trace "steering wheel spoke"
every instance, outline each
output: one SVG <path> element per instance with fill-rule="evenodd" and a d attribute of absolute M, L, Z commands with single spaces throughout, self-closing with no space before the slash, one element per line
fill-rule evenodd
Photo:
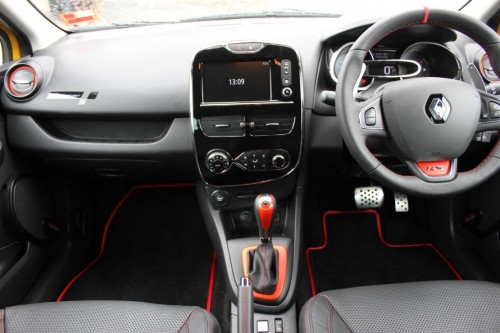
<path fill-rule="evenodd" d="M 427 161 L 404 161 L 410 170 L 414 175 L 427 182 L 431 183 L 435 183 L 451 181 L 455 179 L 457 175 L 457 167 L 458 163 L 456 158 L 451 160 Z"/>
<path fill-rule="evenodd" d="M 385 138 L 388 136 L 384 126 L 382 107 L 382 94 L 378 94 L 358 104 L 358 117 L 359 125 L 361 132 L 364 137 L 380 137 Z"/>
<path fill-rule="evenodd" d="M 481 105 L 481 111 L 479 121 L 478 120 L 477 132 L 500 130 L 500 96 L 493 95 L 479 90 L 479 94 L 482 102 Z"/>

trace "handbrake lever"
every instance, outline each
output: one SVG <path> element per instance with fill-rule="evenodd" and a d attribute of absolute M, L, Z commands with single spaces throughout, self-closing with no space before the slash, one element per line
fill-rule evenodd
<path fill-rule="evenodd" d="M 254 315 L 253 306 L 253 289 L 251 281 L 248 277 L 242 277 L 240 284 L 238 287 L 238 333 L 253 333 L 253 319 Z"/>

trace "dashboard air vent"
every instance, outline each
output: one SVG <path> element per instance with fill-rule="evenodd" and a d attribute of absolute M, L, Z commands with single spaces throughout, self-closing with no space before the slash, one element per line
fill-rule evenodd
<path fill-rule="evenodd" d="M 42 73 L 37 64 L 32 62 L 25 63 L 18 63 L 8 70 L 5 80 L 6 80 L 5 85 L 7 93 L 13 98 L 21 100 L 26 99 L 34 95 L 38 90 L 41 83 Z"/>

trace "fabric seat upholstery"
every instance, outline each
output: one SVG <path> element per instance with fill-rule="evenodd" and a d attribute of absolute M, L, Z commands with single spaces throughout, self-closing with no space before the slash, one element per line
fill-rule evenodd
<path fill-rule="evenodd" d="M 328 291 L 319 294 L 308 301 L 302 309 L 300 317 L 300 333 L 342 332 L 475 332 L 500 332 L 500 284 L 476 281 L 432 281 L 360 287 Z"/>
<path fill-rule="evenodd" d="M 209 313 L 200 307 L 188 306 L 176 306 L 123 301 L 72 301 L 70 302 L 32 304 L 9 307 L 0 311 L 0 332 L 4 333 L 51 332 L 79 333 L 88 332 L 156 332 L 170 333 L 185 332 L 216 333 L 220 332 L 220 328 L 215 318 Z"/>

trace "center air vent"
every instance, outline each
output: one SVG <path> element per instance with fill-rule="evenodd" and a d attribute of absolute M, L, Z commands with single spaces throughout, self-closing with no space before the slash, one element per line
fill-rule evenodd
<path fill-rule="evenodd" d="M 37 63 L 30 61 L 28 62 L 18 63 L 9 69 L 5 78 L 5 85 L 7 93 L 12 97 L 16 99 L 25 99 L 34 95 L 38 90 L 40 86 L 42 77 L 42 72 Z"/>

